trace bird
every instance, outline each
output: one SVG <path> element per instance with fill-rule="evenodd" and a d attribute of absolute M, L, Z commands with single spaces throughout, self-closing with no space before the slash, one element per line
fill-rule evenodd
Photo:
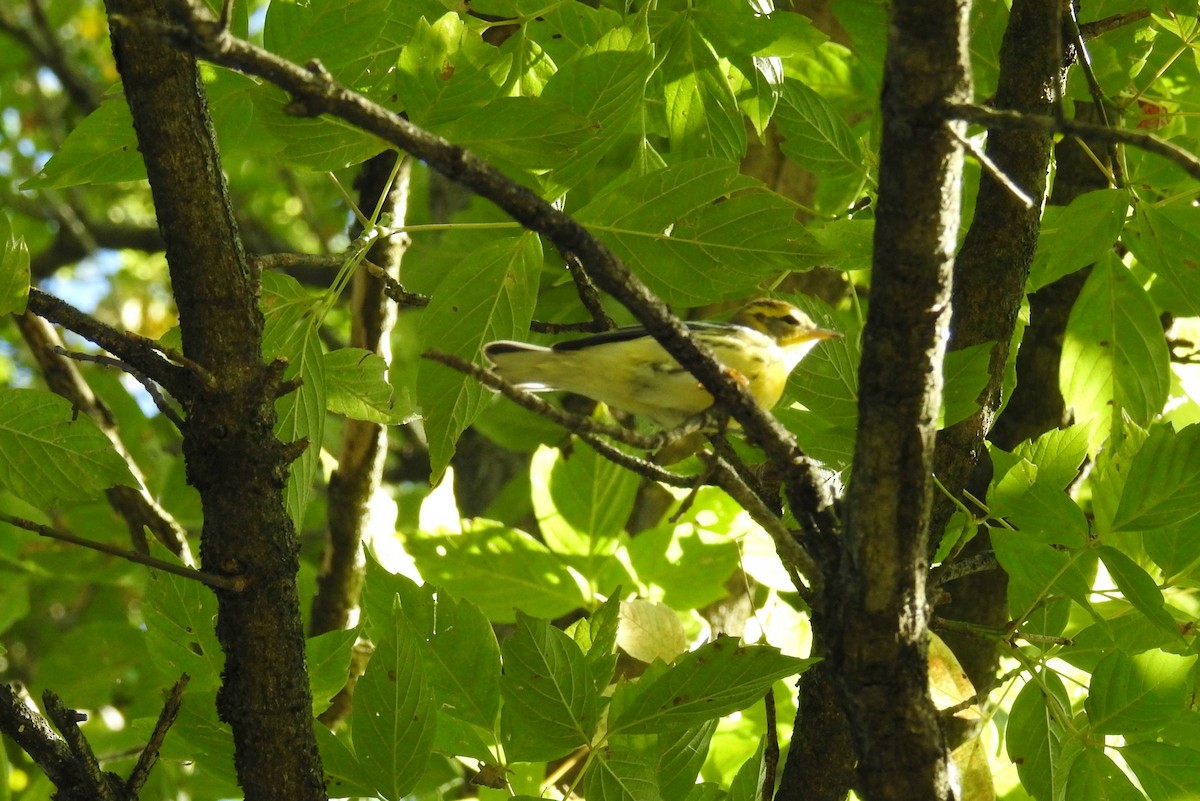
<path fill-rule="evenodd" d="M 715 401 L 698 380 L 675 360 L 642 326 L 632 326 L 559 342 L 548 347 L 508 340 L 489 342 L 482 351 L 498 375 L 516 387 L 531 392 L 568 391 L 647 419 L 669 431 L 708 411 Z M 745 385 L 760 406 L 769 410 L 780 400 L 790 373 L 820 341 L 841 336 L 838 332 L 822 328 L 800 309 L 782 300 L 765 298 L 750 301 L 727 322 L 693 321 L 684 323 L 693 335 L 711 349 L 719 362 L 739 381 Z"/>

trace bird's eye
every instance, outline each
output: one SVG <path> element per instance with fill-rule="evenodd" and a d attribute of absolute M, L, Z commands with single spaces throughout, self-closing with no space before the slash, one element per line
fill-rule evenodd
<path fill-rule="evenodd" d="M 792 326 L 799 325 L 799 320 L 793 315 L 789 313 L 781 318 L 780 319 L 787 324 Z"/>

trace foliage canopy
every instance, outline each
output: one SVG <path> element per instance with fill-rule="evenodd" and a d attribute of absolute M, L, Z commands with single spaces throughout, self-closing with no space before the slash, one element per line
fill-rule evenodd
<path fill-rule="evenodd" d="M 296 550 L 313 729 L 330 796 L 446 798 L 515 796 L 664 801 L 770 798 L 783 745 L 825 734 L 797 717 L 796 679 L 825 657 L 820 580 L 778 553 L 763 514 L 795 532 L 814 515 L 769 487 L 786 469 L 734 432 L 726 443 L 759 494 L 753 509 L 714 486 L 667 491 L 543 418 L 422 354 L 432 349 L 478 363 L 481 345 L 496 339 L 554 340 L 579 322 L 645 320 L 594 289 L 574 255 L 422 164 L 395 158 L 380 134 L 305 104 L 251 71 L 203 62 L 200 71 L 228 192 L 254 272 L 263 361 L 281 360 L 274 435 L 297 450 L 286 476 L 281 554 Z M 1061 148 L 1033 252 L 1017 254 L 1024 290 L 993 316 L 1008 319 L 1012 354 L 996 363 L 997 336 L 964 341 L 954 329 L 944 363 L 901 352 L 942 377 L 938 430 L 1014 415 L 1020 391 L 1062 401 L 1058 413 L 986 448 L 992 474 L 963 495 L 964 479 L 935 501 L 928 559 L 934 631 L 927 660 L 936 708 L 955 707 L 966 734 L 938 745 L 953 752 L 955 792 L 968 799 L 1183 799 L 1200 793 L 1195 590 L 1200 573 L 1200 421 L 1197 161 L 1095 135 L 1084 146 L 1105 173 L 1070 195 Z M 432 0 L 235 3 L 230 31 L 339 84 L 485 160 L 585 226 L 668 305 L 709 314 L 765 292 L 786 297 L 844 336 L 805 359 L 776 412 L 836 495 L 861 467 L 859 373 L 873 278 L 889 257 L 874 253 L 887 21 L 885 4 L 833 0 L 806 14 L 737 0 L 644 4 L 482 0 L 461 8 Z M 225 691 L 224 602 L 245 587 L 194 581 L 192 550 L 214 575 L 203 494 L 184 458 L 197 406 L 142 389 L 192 368 L 228 389 L 236 376 L 189 359 L 186 298 L 169 272 L 133 119 L 111 52 L 109 23 L 133 36 L 162 36 L 153 25 L 86 0 L 37 1 L 0 12 L 0 193 L 0 380 L 0 676 L 55 693 L 90 716 L 83 730 L 107 770 L 127 775 L 160 716 L 161 694 L 183 672 L 191 679 L 144 794 L 202 799 L 241 796 Z M 1065 116 L 1082 121 L 1102 95 L 1109 126 L 1196 151 L 1200 25 L 1194 3 L 1113 2 L 1084 4 L 1090 73 L 1072 66 L 1058 98 Z M 974 99 L 994 98 L 1002 81 L 1001 42 L 1016 11 L 984 1 L 971 8 L 969 49 Z M 973 559 L 1006 575 L 999 605 L 943 616 L 944 577 Z M 0 798 L 48 798 L 55 786 L 12 740 L 0 752 Z M 979 159 L 987 131 L 967 127 L 962 230 L 1004 223 L 973 217 L 976 198 L 995 170 Z M 384 273 L 401 313 L 369 342 L 359 284 Z M 316 622 L 339 546 L 351 564 L 341 625 Z M 65 532 L 186 568 L 183 575 L 34 537 Z M 116 340 L 29 290 L 31 284 L 83 308 L 134 351 L 153 340 L 152 358 L 132 365 Z M 336 490 L 366 447 L 367 491 L 350 502 Z M 350 514 L 366 551 L 325 539 L 336 518 Z M 954 652 L 968 635 L 983 646 L 990 671 L 961 666 Z M 67 361 L 35 315 L 72 328 Z M 681 485 L 710 473 L 694 458 L 674 468 Z M 78 373 L 83 389 L 67 394 L 54 371 Z M 404 260 L 380 264 L 380 247 L 400 242 Z M 353 712 L 337 706 L 351 674 Z M 788 763 L 794 782 L 815 766 Z"/>

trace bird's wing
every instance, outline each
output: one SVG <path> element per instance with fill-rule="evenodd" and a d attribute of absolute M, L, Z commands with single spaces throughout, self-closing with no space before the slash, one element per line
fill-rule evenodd
<path fill-rule="evenodd" d="M 600 345 L 618 342 L 625 342 L 649 336 L 647 329 L 642 326 L 626 326 L 604 332 L 574 339 L 559 342 L 552 345 L 551 349 L 557 352 L 566 352 L 577 351 Z M 690 321 L 683 324 L 694 333 L 700 333 L 704 331 L 727 331 L 731 328 L 731 324 L 702 321 Z"/>

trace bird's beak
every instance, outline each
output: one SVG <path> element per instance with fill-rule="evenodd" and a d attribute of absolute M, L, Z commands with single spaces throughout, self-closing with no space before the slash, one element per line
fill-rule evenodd
<path fill-rule="evenodd" d="M 840 338 L 843 336 L 840 332 L 826 329 L 815 329 L 807 334 L 806 340 L 823 340 Z"/>

